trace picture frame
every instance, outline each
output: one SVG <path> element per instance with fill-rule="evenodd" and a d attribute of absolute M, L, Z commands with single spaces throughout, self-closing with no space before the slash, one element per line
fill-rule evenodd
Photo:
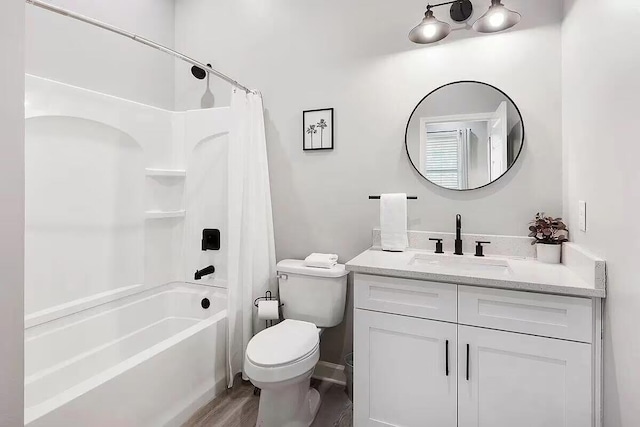
<path fill-rule="evenodd" d="M 326 108 L 324 109 L 319 109 L 303 111 L 303 151 L 333 150 L 334 146 L 334 108 Z"/>

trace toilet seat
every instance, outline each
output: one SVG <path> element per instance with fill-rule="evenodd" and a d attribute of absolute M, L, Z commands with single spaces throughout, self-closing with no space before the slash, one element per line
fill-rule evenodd
<path fill-rule="evenodd" d="M 319 338 L 318 329 L 313 323 L 288 319 L 277 325 L 259 332 L 250 341 L 247 347 L 245 361 L 245 372 L 252 381 L 265 382 L 276 382 L 285 381 L 302 375 L 313 369 L 319 358 Z"/>

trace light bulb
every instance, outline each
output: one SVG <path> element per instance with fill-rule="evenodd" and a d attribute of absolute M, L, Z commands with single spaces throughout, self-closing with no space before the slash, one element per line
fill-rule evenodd
<path fill-rule="evenodd" d="M 437 28 L 432 24 L 428 25 L 423 27 L 423 36 L 427 38 L 428 39 L 432 39 L 435 35 L 437 31 Z"/>
<path fill-rule="evenodd" d="M 501 11 L 497 11 L 497 12 L 492 14 L 489 19 L 490 23 L 493 27 L 500 27 L 504 24 L 505 18 L 505 14 Z"/>
<path fill-rule="evenodd" d="M 488 11 L 473 24 L 473 29 L 482 33 L 491 33 L 505 30 L 514 26 L 520 21 L 521 17 L 518 13 L 508 9 L 502 5 L 500 0 L 491 0 L 491 5 Z"/>

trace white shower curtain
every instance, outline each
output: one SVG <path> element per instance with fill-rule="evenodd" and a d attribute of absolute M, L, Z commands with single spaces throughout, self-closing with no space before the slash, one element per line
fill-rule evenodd
<path fill-rule="evenodd" d="M 231 122 L 229 146 L 228 246 L 229 250 L 228 269 L 228 386 L 232 387 L 234 375 L 243 371 L 244 356 L 248 342 L 259 328 L 256 312 L 253 303 L 256 298 L 264 295 L 267 290 L 276 291 L 276 262 L 271 201 L 262 98 L 260 94 L 248 93 L 239 89 L 233 89 L 231 97 Z"/>
<path fill-rule="evenodd" d="M 464 190 L 469 189 L 469 174 L 470 152 L 471 128 L 463 128 L 458 130 L 458 180 L 459 188 Z"/>

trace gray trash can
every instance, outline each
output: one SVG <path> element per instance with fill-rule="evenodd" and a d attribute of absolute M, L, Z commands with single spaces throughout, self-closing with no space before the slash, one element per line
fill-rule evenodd
<path fill-rule="evenodd" d="M 353 353 L 349 353 L 345 358 L 345 364 L 346 386 L 346 390 L 349 398 L 353 403 L 353 366 L 354 368 L 353 361 Z"/>

